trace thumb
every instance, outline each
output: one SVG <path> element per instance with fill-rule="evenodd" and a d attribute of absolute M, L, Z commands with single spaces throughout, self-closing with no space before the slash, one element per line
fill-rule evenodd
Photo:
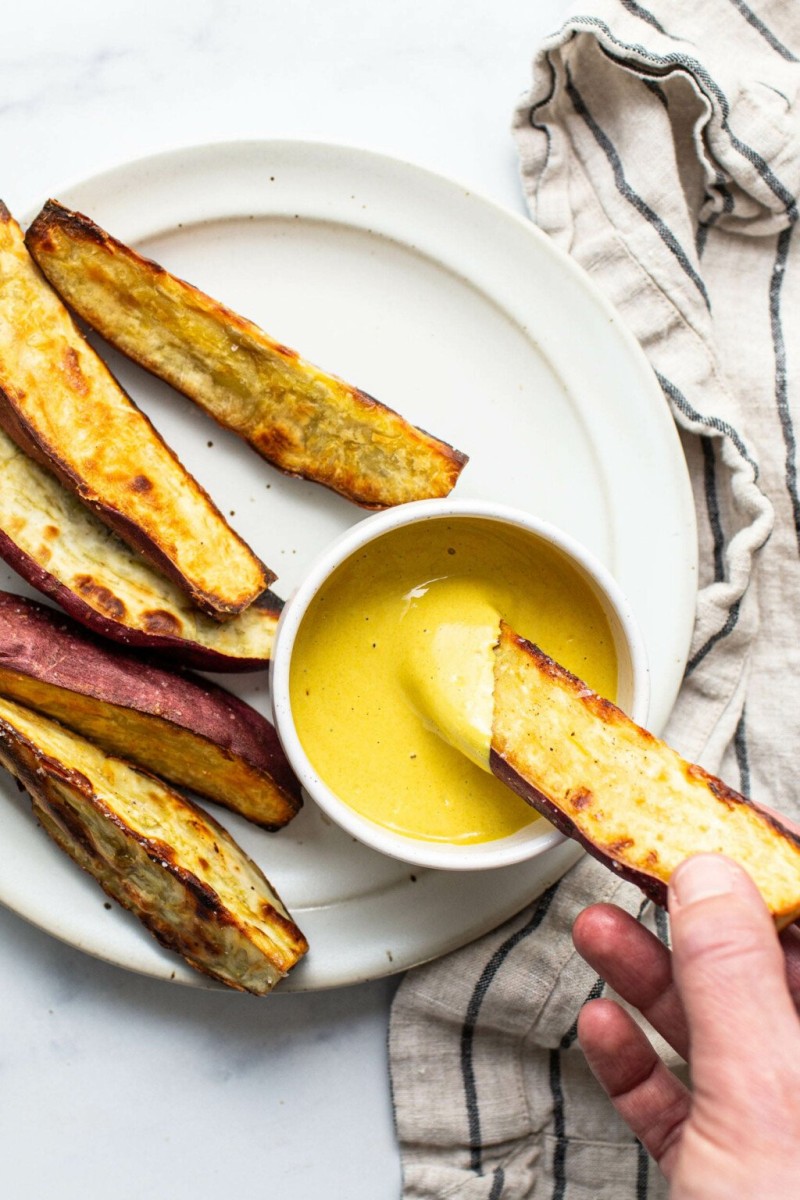
<path fill-rule="evenodd" d="M 669 891 L 675 981 L 685 1009 L 690 1033 L 692 1072 L 696 1086 L 705 1087 L 710 1094 L 726 1091 L 741 1073 L 743 1045 L 748 1047 L 748 1055 L 757 1054 L 763 1065 L 783 1057 L 798 1038 L 797 1017 L 788 991 L 783 953 L 772 920 L 754 883 L 741 867 L 720 855 L 701 854 L 684 861 L 671 876 Z"/>

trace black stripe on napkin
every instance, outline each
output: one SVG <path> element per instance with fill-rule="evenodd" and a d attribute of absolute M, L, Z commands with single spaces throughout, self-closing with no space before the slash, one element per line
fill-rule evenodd
<path fill-rule="evenodd" d="M 668 399 L 676 409 L 692 422 L 713 430 L 729 438 L 743 459 L 751 467 L 754 483 L 758 478 L 758 466 L 749 453 L 740 435 L 733 426 L 717 417 L 702 415 L 691 405 L 683 394 L 673 383 L 660 373 L 655 372 L 659 383 Z M 741 596 L 730 607 L 727 618 L 723 626 L 706 641 L 688 661 L 685 673 L 686 677 L 691 674 L 719 641 L 723 640 L 733 629 L 737 623 L 741 604 Z"/>
<path fill-rule="evenodd" d="M 748 747 L 747 742 L 746 713 L 746 707 L 742 712 L 735 731 L 734 740 L 734 748 L 739 772 L 740 792 L 746 796 L 750 796 L 751 782 Z"/>
<path fill-rule="evenodd" d="M 505 1183 L 505 1175 L 502 1167 L 498 1167 L 493 1174 L 493 1181 L 491 1190 L 489 1194 L 488 1200 L 500 1200 Z"/>
<path fill-rule="evenodd" d="M 709 231 L 723 215 L 730 215 L 734 210 L 734 198 L 723 174 L 717 170 L 715 177 L 714 186 L 722 199 L 722 207 L 714 210 L 707 218 L 699 223 L 696 238 L 696 247 L 698 258 L 701 258 L 704 251 Z"/>
<path fill-rule="evenodd" d="M 786 371 L 786 351 L 783 330 L 781 307 L 781 292 L 790 245 L 792 230 L 790 225 L 778 235 L 777 250 L 770 282 L 769 295 L 770 321 L 775 362 L 775 400 L 785 447 L 785 481 L 791 504 L 796 537 L 800 551 L 800 497 L 798 493 L 797 464 L 797 445 L 793 421 L 789 407 Z"/>
<path fill-rule="evenodd" d="M 551 136 L 549 126 L 545 123 L 539 123 L 536 118 L 537 110 L 550 103 L 554 96 L 557 80 L 557 75 L 549 54 L 545 53 L 545 60 L 548 67 L 550 78 L 549 88 L 545 96 L 531 107 L 528 116 L 529 123 L 531 127 L 538 130 L 544 134 L 546 139 L 546 149 L 544 170 L 549 159 L 551 147 Z"/>
<path fill-rule="evenodd" d="M 654 918 L 655 930 L 660 942 L 664 945 L 668 947 L 670 943 L 669 930 L 669 924 L 667 911 L 659 905 L 654 905 Z"/>
<path fill-rule="evenodd" d="M 585 102 L 575 85 L 568 67 L 566 71 L 566 91 L 572 101 L 575 111 L 582 119 L 606 157 L 611 167 L 617 190 L 653 227 L 701 295 L 707 308 L 710 308 L 710 301 L 703 281 L 694 268 L 688 256 L 676 237 L 663 220 L 631 186 L 627 180 L 619 155 L 607 134 L 603 131 L 589 111 Z"/>
<path fill-rule="evenodd" d="M 698 649 L 694 655 L 688 661 L 685 672 L 687 677 L 694 671 L 716 645 L 731 633 L 738 620 L 741 603 L 741 596 L 734 603 L 729 610 L 727 618 L 723 626 L 712 635 L 708 639 L 704 645 Z"/>
<path fill-rule="evenodd" d="M 777 37 L 752 10 L 743 0 L 730 0 L 730 2 L 748 22 L 780 56 L 790 62 L 798 62 L 797 58 Z"/>
<path fill-rule="evenodd" d="M 660 101 L 665 110 L 669 110 L 669 102 L 665 90 L 654 80 L 643 77 L 642 82 L 647 89 Z"/>
<path fill-rule="evenodd" d="M 637 1140 L 637 1166 L 636 1189 L 636 1200 L 648 1200 L 650 1156 L 641 1142 Z"/>
<path fill-rule="evenodd" d="M 658 32 L 666 36 L 670 36 L 665 29 L 654 15 L 634 0 L 621 0 L 622 6 L 632 15 L 644 21 L 653 27 Z"/>
<path fill-rule="evenodd" d="M 561 1076 L 560 1053 L 559 1049 L 551 1049 L 549 1056 L 549 1081 L 553 1107 L 553 1131 L 555 1139 L 552 1168 L 553 1178 L 552 1200 L 563 1200 L 566 1188 L 566 1176 L 565 1167 L 568 1142 L 565 1130 L 564 1099 Z"/>
<path fill-rule="evenodd" d="M 714 416 L 706 416 L 698 412 L 675 385 L 663 375 L 656 371 L 658 381 L 669 401 L 690 421 L 729 438 L 742 458 L 752 469 L 754 482 L 758 480 L 759 472 L 757 464 L 750 454 L 740 434 L 730 423 Z"/>
<path fill-rule="evenodd" d="M 553 1109 L 553 1132 L 555 1140 L 552 1165 L 553 1181 L 552 1200 L 563 1200 L 567 1183 L 566 1172 L 566 1158 L 569 1142 L 566 1132 L 565 1107 L 561 1071 L 561 1053 L 571 1047 L 577 1039 L 578 1023 L 576 1019 L 562 1038 L 558 1048 L 551 1050 L 549 1056 L 549 1079 Z M 584 1003 L 600 997 L 605 989 L 605 981 L 598 976 L 588 994 Z"/>
<path fill-rule="evenodd" d="M 481 1006 L 491 984 L 511 952 L 517 945 L 536 930 L 544 919 L 560 886 L 556 881 L 541 897 L 529 921 L 517 930 L 496 949 L 481 973 L 470 998 L 461 1034 L 460 1056 L 469 1134 L 470 1168 L 477 1176 L 483 1173 L 480 1113 L 473 1057 L 475 1030 Z"/>
<path fill-rule="evenodd" d="M 713 545 L 714 581 L 722 581 L 725 576 L 724 556 L 725 542 L 718 496 L 716 473 L 716 462 L 714 450 L 715 440 L 707 435 L 699 438 L 703 460 L 704 495 Z"/>
<path fill-rule="evenodd" d="M 642 72 L 645 68 L 661 75 L 667 75 L 678 69 L 695 76 L 716 99 L 721 110 L 721 125 L 735 150 L 748 160 L 776 197 L 784 204 L 787 213 L 793 221 L 798 217 L 797 200 L 775 174 L 769 164 L 750 146 L 739 139 L 729 127 L 730 104 L 725 93 L 700 62 L 688 55 L 673 53 L 659 56 L 640 44 L 626 44 L 617 38 L 606 23 L 595 18 L 576 16 L 571 22 L 576 25 L 583 25 L 602 32 L 605 38 L 622 52 L 617 62 L 626 69 Z M 641 57 L 649 68 L 624 56 L 632 53 Z"/>

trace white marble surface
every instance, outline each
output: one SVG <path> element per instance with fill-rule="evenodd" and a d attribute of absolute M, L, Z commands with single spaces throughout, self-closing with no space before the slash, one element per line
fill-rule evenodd
<path fill-rule="evenodd" d="M 133 975 L 88 958 L 0 908 L 0 1191 L 11 1200 L 106 1200 L 185 1200 L 224 1194 L 297 1200 L 382 1200 L 399 1195 L 400 1173 L 392 1123 L 385 1044 L 389 1006 L 397 980 L 390 979 L 331 992 L 275 995 L 266 1000 L 174 986 Z M 406 159 L 450 175 L 518 212 L 523 210 L 509 125 L 516 98 L 527 86 L 533 48 L 564 16 L 564 0 L 510 0 L 490 7 L 475 0 L 401 0 L 397 2 L 196 0 L 191 6 L 174 0 L 83 0 L 67 5 L 41 0 L 33 10 L 18 4 L 4 11 L 0 67 L 0 195 L 14 212 L 24 213 L 71 183 L 126 160 L 179 146 L 243 138 L 309 138 L 361 146 Z"/>

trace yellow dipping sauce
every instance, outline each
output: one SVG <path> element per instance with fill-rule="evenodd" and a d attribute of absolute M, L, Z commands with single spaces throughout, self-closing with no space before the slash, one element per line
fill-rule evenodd
<path fill-rule="evenodd" d="M 434 518 L 392 530 L 361 549 L 339 567 L 312 600 L 299 628 L 292 654 L 290 697 L 296 729 L 305 752 L 321 780 L 358 813 L 398 833 L 427 840 L 466 845 L 508 836 L 539 818 L 529 806 L 477 764 L 487 758 L 491 702 L 492 647 L 501 618 L 605 697 L 616 698 L 617 664 L 611 631 L 601 606 L 590 587 L 559 552 L 524 530 L 478 518 Z M 440 707 L 452 709 L 439 726 L 462 750 L 450 745 L 432 728 Z M 452 668 L 442 689 L 437 685 L 450 663 Z M 463 717 L 457 710 L 463 697 Z"/>

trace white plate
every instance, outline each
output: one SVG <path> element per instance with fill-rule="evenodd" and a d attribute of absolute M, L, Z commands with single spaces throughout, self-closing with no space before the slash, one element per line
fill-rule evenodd
<path fill-rule="evenodd" d="M 696 582 L 696 544 L 693 503 L 681 447 L 664 400 L 642 353 L 585 275 L 530 223 L 425 170 L 363 151 L 326 145 L 280 142 L 209 145 L 137 161 L 72 187 L 57 197 L 255 321 L 309 359 L 356 384 L 471 455 L 456 494 L 501 500 L 552 521 L 585 543 L 608 566 L 629 596 L 644 633 L 652 672 L 651 728 L 663 726 L 677 693 L 692 631 Z M 315 989 L 377 978 L 455 949 L 514 914 L 575 862 L 579 851 L 569 842 L 530 864 L 475 874 L 417 871 L 358 846 L 308 806 L 286 831 L 271 836 L 226 813 L 217 813 L 270 877 L 306 933 L 313 949 L 282 989 Z M 241 533 L 280 575 L 276 590 L 287 597 L 315 553 L 362 512 L 320 487 L 283 477 L 176 394 L 109 351 L 112 368 Z M 206 981 L 156 944 L 133 917 L 114 906 L 35 827 L 27 800 L 3 774 L 0 813 L 0 900 L 36 924 L 89 953 L 143 973 L 206 987 Z M 266 673 L 220 680 L 267 712 Z M 0 587 L 29 592 L 12 572 L 0 568 Z"/>

